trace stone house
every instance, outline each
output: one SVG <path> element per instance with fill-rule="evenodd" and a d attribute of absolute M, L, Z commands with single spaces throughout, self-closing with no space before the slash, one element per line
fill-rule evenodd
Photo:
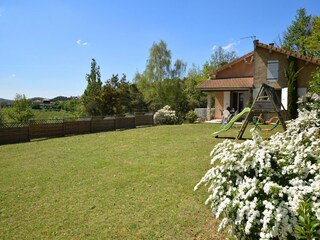
<path fill-rule="evenodd" d="M 251 105 L 253 99 L 256 95 L 263 82 L 275 88 L 280 99 L 285 107 L 287 106 L 287 80 L 284 72 L 288 69 L 289 61 L 296 61 L 297 69 L 301 69 L 297 77 L 298 89 L 298 95 L 302 96 L 307 92 L 308 83 L 312 78 L 311 73 L 315 71 L 320 65 L 320 61 L 297 53 L 276 47 L 272 44 L 267 45 L 254 40 L 254 50 L 231 62 L 219 68 L 209 76 L 209 79 L 198 85 L 197 89 L 206 93 L 208 97 L 207 104 L 207 108 L 211 109 L 213 93 L 215 98 L 214 113 L 207 115 L 207 121 L 213 118 L 217 119 L 221 118 L 221 110 L 231 107 L 237 112 L 240 112 L 243 108 Z"/>

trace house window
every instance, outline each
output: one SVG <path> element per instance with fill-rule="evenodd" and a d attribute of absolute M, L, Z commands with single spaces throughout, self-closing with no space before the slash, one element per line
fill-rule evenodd
<path fill-rule="evenodd" d="M 276 81 L 278 80 L 279 66 L 279 60 L 269 60 L 267 63 L 267 80 L 270 81 Z"/>

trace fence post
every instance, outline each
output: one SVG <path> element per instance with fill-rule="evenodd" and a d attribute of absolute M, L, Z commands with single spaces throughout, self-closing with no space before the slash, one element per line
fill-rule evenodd
<path fill-rule="evenodd" d="M 27 137 L 29 143 L 31 139 L 30 138 L 30 119 L 28 122 L 28 136 Z"/>

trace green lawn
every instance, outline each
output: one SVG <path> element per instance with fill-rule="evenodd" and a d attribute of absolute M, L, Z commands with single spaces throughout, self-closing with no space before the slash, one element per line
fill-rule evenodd
<path fill-rule="evenodd" d="M 164 239 L 225 239 L 225 235 L 217 232 L 217 221 L 211 218 L 209 207 L 204 205 L 207 189 L 203 188 L 193 193 L 193 188 L 209 167 L 209 154 L 215 144 L 223 140 L 209 136 L 221 126 L 213 124 L 186 125 L 153 127 L 51 139 L 20 144 L 0 146 L 0 239 Z M 239 129 L 233 129 L 227 134 L 234 137 Z"/>

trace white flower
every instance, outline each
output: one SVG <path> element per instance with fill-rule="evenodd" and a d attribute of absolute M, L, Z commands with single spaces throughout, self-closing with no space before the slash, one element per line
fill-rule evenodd
<path fill-rule="evenodd" d="M 294 235 L 293 231 L 297 223 L 297 210 L 301 201 L 307 196 L 313 200 L 312 210 L 320 222 L 320 126 L 319 111 L 301 111 L 298 118 L 287 123 L 287 130 L 281 133 L 277 133 L 268 140 L 263 140 L 257 132 L 253 132 L 253 139 L 239 143 L 227 140 L 216 145 L 210 153 L 212 167 L 195 187 L 196 190 L 201 184 L 209 184 L 206 205 L 210 203 L 214 216 L 224 218 L 218 229 L 223 229 L 227 223 L 231 223 L 234 229 L 238 230 L 237 234 L 243 238 L 247 235 L 254 234 L 261 239 L 270 239 L 274 238 L 285 239 Z"/>

